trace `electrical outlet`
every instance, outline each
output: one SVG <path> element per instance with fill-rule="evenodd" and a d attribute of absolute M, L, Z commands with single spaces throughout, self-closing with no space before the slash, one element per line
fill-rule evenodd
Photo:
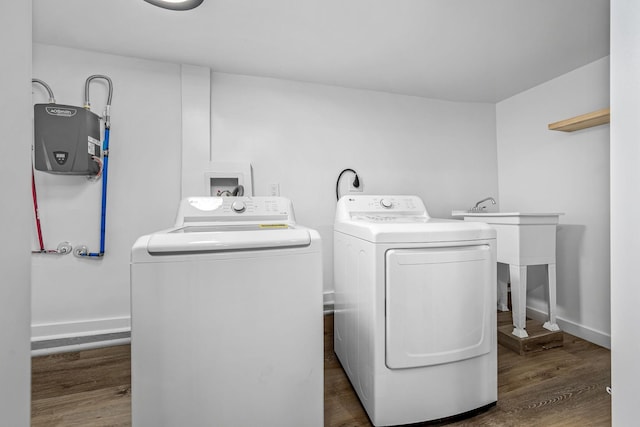
<path fill-rule="evenodd" d="M 280 196 L 280 192 L 279 183 L 269 183 L 267 187 L 267 192 L 269 196 Z"/>
<path fill-rule="evenodd" d="M 356 193 L 363 192 L 364 184 L 363 185 L 363 181 L 359 176 L 359 187 L 357 187 L 357 188 L 353 186 L 354 176 L 350 176 L 348 181 L 349 183 L 348 192 L 351 193 Z"/>

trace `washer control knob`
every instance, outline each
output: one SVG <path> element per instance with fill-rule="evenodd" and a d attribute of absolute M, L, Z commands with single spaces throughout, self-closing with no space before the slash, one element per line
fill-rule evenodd
<path fill-rule="evenodd" d="M 246 209 L 246 204 L 242 201 L 234 201 L 231 206 L 232 210 L 237 213 L 241 213 L 245 211 Z"/>
<path fill-rule="evenodd" d="M 380 201 L 380 205 L 385 208 L 391 208 L 393 205 L 391 201 L 387 199 L 381 199 Z"/>

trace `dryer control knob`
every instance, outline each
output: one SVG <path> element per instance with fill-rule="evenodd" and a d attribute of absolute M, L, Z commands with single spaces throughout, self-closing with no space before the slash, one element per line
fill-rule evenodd
<path fill-rule="evenodd" d="M 391 208 L 393 205 L 391 201 L 387 199 L 381 199 L 380 204 L 382 207 L 387 208 Z"/>
<path fill-rule="evenodd" d="M 237 213 L 241 213 L 245 211 L 246 210 L 246 206 L 244 202 L 240 201 L 234 201 L 231 206 L 232 210 L 236 212 Z"/>

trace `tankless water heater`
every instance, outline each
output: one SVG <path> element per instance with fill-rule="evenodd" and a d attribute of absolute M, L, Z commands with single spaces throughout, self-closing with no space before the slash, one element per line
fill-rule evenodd
<path fill-rule="evenodd" d="M 34 109 L 34 156 L 35 166 L 37 170 L 58 174 L 83 175 L 96 175 L 100 169 L 99 163 L 94 160 L 92 156 L 101 157 L 100 138 L 100 117 L 85 108 L 67 105 L 48 103 L 50 104 L 35 104 Z"/>

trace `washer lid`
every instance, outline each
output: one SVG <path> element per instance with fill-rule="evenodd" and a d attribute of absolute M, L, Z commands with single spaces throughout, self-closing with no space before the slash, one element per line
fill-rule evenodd
<path fill-rule="evenodd" d="M 231 251 L 266 249 L 300 247 L 309 246 L 311 242 L 311 237 L 308 229 L 302 228 L 293 228 L 289 226 L 275 227 L 272 223 L 265 227 L 246 230 L 236 230 L 232 231 L 226 230 L 203 231 L 201 226 L 195 227 L 198 231 L 188 231 L 189 227 L 183 227 L 151 235 L 148 240 L 146 247 L 149 254 L 156 255 L 164 255 L 186 253 L 197 253 Z"/>

